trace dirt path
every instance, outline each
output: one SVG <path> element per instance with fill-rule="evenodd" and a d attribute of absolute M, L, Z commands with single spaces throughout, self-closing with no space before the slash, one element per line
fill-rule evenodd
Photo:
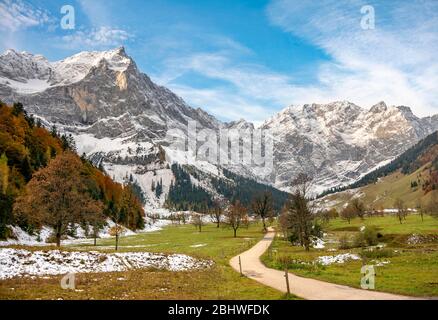
<path fill-rule="evenodd" d="M 312 279 L 300 277 L 289 272 L 289 280 L 291 293 L 297 296 L 305 299 L 318 300 L 388 300 L 414 299 L 414 298 L 392 294 L 352 288 L 347 286 L 339 285 Z M 270 229 L 263 239 L 250 249 L 240 254 L 242 264 L 242 268 L 244 275 L 261 283 L 286 293 L 287 292 L 284 272 L 278 270 L 267 268 L 260 260 L 261 255 L 267 250 L 273 240 L 275 232 Z M 239 255 L 230 259 L 230 264 L 235 270 L 239 272 Z"/>

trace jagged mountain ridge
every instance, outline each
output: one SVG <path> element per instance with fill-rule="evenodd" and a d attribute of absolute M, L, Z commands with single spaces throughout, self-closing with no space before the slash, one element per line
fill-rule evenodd
<path fill-rule="evenodd" d="M 397 157 L 389 163 L 367 174 L 351 185 L 338 189 L 330 190 L 319 198 L 316 202 L 319 207 L 323 209 L 336 208 L 340 210 L 346 206 L 352 199 L 359 198 L 369 206 L 369 210 L 381 210 L 394 208 L 396 200 L 401 199 L 409 208 L 424 209 L 431 206 L 436 206 L 438 195 L 438 130 L 420 141 Z"/>
<path fill-rule="evenodd" d="M 391 160 L 421 139 L 438 129 L 438 116 L 422 118 L 416 117 L 408 107 L 389 107 L 383 102 L 378 103 L 369 110 L 364 109 L 347 101 L 325 104 L 316 104 L 288 107 L 264 123 L 262 128 L 272 130 L 276 141 L 274 151 L 276 175 L 271 178 L 276 187 L 285 188 L 296 170 L 302 170 L 316 177 L 317 190 L 321 191 L 331 186 L 348 184 L 353 182 L 369 171 Z"/>
<path fill-rule="evenodd" d="M 126 55 L 123 47 L 105 52 L 83 52 L 61 61 L 50 63 L 43 57 L 9 50 L 0 57 L 0 96 L 7 102 L 20 100 L 24 104 L 29 112 L 34 113 L 53 123 L 79 126 L 79 130 L 87 132 L 99 137 L 116 137 L 136 132 L 151 138 L 163 137 L 169 126 L 184 123 L 189 119 L 195 120 L 204 127 L 218 127 L 218 121 L 200 109 L 193 109 L 171 91 L 152 82 L 150 78 L 139 71 L 134 61 Z"/>
<path fill-rule="evenodd" d="M 165 148 L 169 162 L 187 160 L 187 154 L 173 153 L 167 149 L 166 131 L 170 128 L 180 128 L 185 130 L 188 120 L 196 121 L 199 129 L 253 129 L 253 124 L 242 119 L 231 123 L 223 123 L 199 108 L 195 110 L 169 90 L 152 82 L 150 78 L 139 71 L 134 61 L 128 56 L 123 48 L 102 52 L 82 52 L 58 62 L 48 62 L 43 56 L 9 50 L 0 56 L 0 98 L 6 102 L 20 101 L 26 106 L 27 111 L 40 117 L 49 125 L 54 124 L 74 135 L 80 152 L 99 160 L 113 176 L 125 176 L 127 172 L 144 172 L 148 164 L 143 159 L 160 144 Z M 348 102 L 344 101 L 327 104 L 310 104 L 288 107 L 266 121 L 261 127 L 272 132 L 274 140 L 274 172 L 266 173 L 258 168 L 235 165 L 226 166 L 232 171 L 287 190 L 291 179 L 300 170 L 314 175 L 315 190 L 320 191 L 336 185 L 353 183 L 362 175 L 397 156 L 420 139 L 438 128 L 438 117 L 417 118 L 407 107 L 389 107 L 382 102 L 367 110 Z M 217 175 L 221 174 L 217 165 L 202 161 L 193 163 L 199 170 Z"/>

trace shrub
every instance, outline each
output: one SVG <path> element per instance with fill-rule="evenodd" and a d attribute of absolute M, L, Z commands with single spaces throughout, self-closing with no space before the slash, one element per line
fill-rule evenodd
<path fill-rule="evenodd" d="M 365 247 L 367 244 L 365 237 L 363 232 L 358 232 L 360 233 L 356 234 L 353 240 L 353 247 Z"/>
<path fill-rule="evenodd" d="M 394 254 L 393 250 L 387 249 L 378 249 L 376 250 L 362 250 L 361 255 L 361 256 L 365 258 L 372 259 L 388 258 L 394 256 Z"/>
<path fill-rule="evenodd" d="M 358 247 L 373 246 L 378 244 L 378 239 L 383 237 L 383 235 L 377 232 L 377 231 L 376 227 L 370 226 L 364 229 L 364 230 L 360 232 L 354 237 L 353 244 L 354 247 Z"/>
<path fill-rule="evenodd" d="M 367 245 L 371 246 L 379 244 L 378 243 L 378 241 L 379 235 L 376 228 L 371 226 L 372 227 L 366 227 L 364 231 L 363 231 L 365 242 L 366 240 Z"/>
<path fill-rule="evenodd" d="M 311 233 L 311 235 L 318 237 L 322 238 L 321 237 L 323 236 L 324 232 L 323 233 L 323 228 L 320 224 L 316 223 L 315 223 L 312 228 Z"/>
<path fill-rule="evenodd" d="M 351 248 L 351 244 L 348 235 L 344 234 L 339 238 L 339 249 L 347 249 Z"/>

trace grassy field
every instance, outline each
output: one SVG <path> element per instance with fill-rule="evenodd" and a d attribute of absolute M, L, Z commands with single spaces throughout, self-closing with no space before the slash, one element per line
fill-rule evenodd
<path fill-rule="evenodd" d="M 349 224 L 339 219 L 332 220 L 326 227 L 325 248 L 321 249 L 312 249 L 308 253 L 301 247 L 293 246 L 281 238 L 276 238 L 270 250 L 261 258 L 267 266 L 283 270 L 286 266 L 295 274 L 359 288 L 362 275 L 360 271 L 362 265 L 374 265 L 376 271 L 375 290 L 415 296 L 438 296 L 438 220 L 425 215 L 424 223 L 418 215 L 410 215 L 401 226 L 394 216 L 390 216 L 369 218 L 364 220 L 356 219 Z M 339 249 L 338 239 L 343 235 L 353 236 L 359 232 L 359 227 L 364 226 L 376 226 L 382 235 L 379 243 L 385 247 L 381 249 L 372 246 L 372 253 L 364 252 L 362 248 Z M 335 263 L 325 266 L 314 262 L 319 256 L 331 256 L 350 253 L 360 256 L 362 260 L 353 260 L 340 264 Z M 412 234 L 423 235 L 425 240 L 421 243 L 407 243 Z"/>
<path fill-rule="evenodd" d="M 247 229 L 239 230 L 237 238 L 233 238 L 232 230 L 211 225 L 205 226 L 200 234 L 192 225 L 182 225 L 180 226 L 169 226 L 160 231 L 121 238 L 119 251 L 141 251 L 171 253 L 183 253 L 200 258 L 215 260 L 214 268 L 207 270 L 183 272 L 174 272 L 155 270 L 135 270 L 124 272 L 85 274 L 77 274 L 77 280 L 76 291 L 64 290 L 60 287 L 61 276 L 55 276 L 43 278 L 21 278 L 0 281 L 0 299 L 190 299 L 281 299 L 285 298 L 282 293 L 241 276 L 228 265 L 229 258 L 245 250 L 262 238 L 261 225 L 252 225 Z M 97 247 L 86 245 L 65 246 L 64 250 L 101 250 L 107 252 L 114 252 L 114 239 L 99 239 Z"/>
<path fill-rule="evenodd" d="M 357 232 L 361 226 L 374 226 L 378 228 L 378 230 L 385 234 L 410 234 L 414 233 L 431 234 L 435 233 L 438 234 L 438 220 L 428 215 L 424 215 L 424 221 L 422 221 L 420 215 L 414 214 L 410 214 L 406 218 L 401 225 L 396 217 L 392 215 L 387 215 L 383 217 L 368 217 L 363 220 L 359 218 L 352 219 L 350 224 L 346 221 L 340 218 L 331 220 L 327 228 L 328 231 L 341 231 L 355 228 Z"/>
<path fill-rule="evenodd" d="M 355 190 L 363 194 L 360 199 L 369 206 L 377 210 L 388 208 L 394 208 L 395 199 L 401 198 L 409 208 L 416 208 L 421 200 L 422 203 L 428 203 L 433 193 L 438 193 L 438 190 L 433 191 L 425 194 L 421 186 L 429 177 L 428 169 L 431 164 L 427 164 L 416 171 L 409 175 L 405 175 L 399 172 L 392 173 L 385 177 L 379 179 L 379 181 L 357 189 L 337 193 L 326 196 L 324 200 L 331 203 L 338 209 L 342 208 L 345 204 L 349 202 L 355 194 Z M 412 188 L 410 184 L 415 181 L 421 187 Z"/>

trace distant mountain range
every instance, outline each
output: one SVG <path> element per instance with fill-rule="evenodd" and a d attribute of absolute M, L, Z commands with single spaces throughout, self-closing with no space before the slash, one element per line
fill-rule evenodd
<path fill-rule="evenodd" d="M 170 187 L 173 176 L 169 164 L 176 162 L 188 162 L 199 172 L 226 180 L 222 167 L 207 161 L 187 161 L 191 157 L 187 153 L 170 150 L 167 130 L 177 128 L 185 130 L 189 121 L 196 121 L 198 129 L 254 129 L 253 124 L 243 120 L 227 123 L 222 122 L 201 109 L 191 107 L 168 89 L 155 84 L 148 76 L 140 72 L 135 63 L 122 48 L 101 52 L 82 52 L 58 62 L 50 62 L 42 56 L 8 50 L 0 56 L 0 100 L 9 103 L 19 101 L 23 103 L 27 111 L 41 118 L 47 126 L 56 125 L 59 129 L 72 134 L 76 140 L 78 152 L 84 153 L 119 181 L 132 174 L 149 197 L 149 205 L 153 207 L 161 206 Z M 334 186 L 353 183 L 370 171 L 390 161 L 421 139 L 438 129 L 438 116 L 419 118 L 406 106 L 388 106 L 382 101 L 368 110 L 346 101 L 327 104 L 310 104 L 288 107 L 264 122 L 260 128 L 271 131 L 274 141 L 274 168 L 272 172 L 262 170 L 258 167 L 239 164 L 224 166 L 229 172 L 289 191 L 291 178 L 299 172 L 305 172 L 314 176 L 314 191 L 320 192 Z M 162 180 L 164 193 L 158 199 L 151 189 L 152 181 L 158 182 Z M 218 191 L 208 182 L 198 181 L 192 176 L 194 184 L 199 184 L 211 193 L 218 195 Z M 159 156 L 164 151 L 165 161 L 159 161 Z"/>
<path fill-rule="evenodd" d="M 401 199 L 411 209 L 426 208 L 438 202 L 438 131 L 423 139 L 389 163 L 369 173 L 351 185 L 341 188 L 334 188 L 317 200 L 318 205 L 323 208 L 336 208 L 341 209 L 350 201 L 354 198 L 359 198 L 367 204 L 370 209 L 379 210 L 387 208 L 393 208 L 396 200 Z M 436 202 L 431 203 L 432 200 Z"/>

